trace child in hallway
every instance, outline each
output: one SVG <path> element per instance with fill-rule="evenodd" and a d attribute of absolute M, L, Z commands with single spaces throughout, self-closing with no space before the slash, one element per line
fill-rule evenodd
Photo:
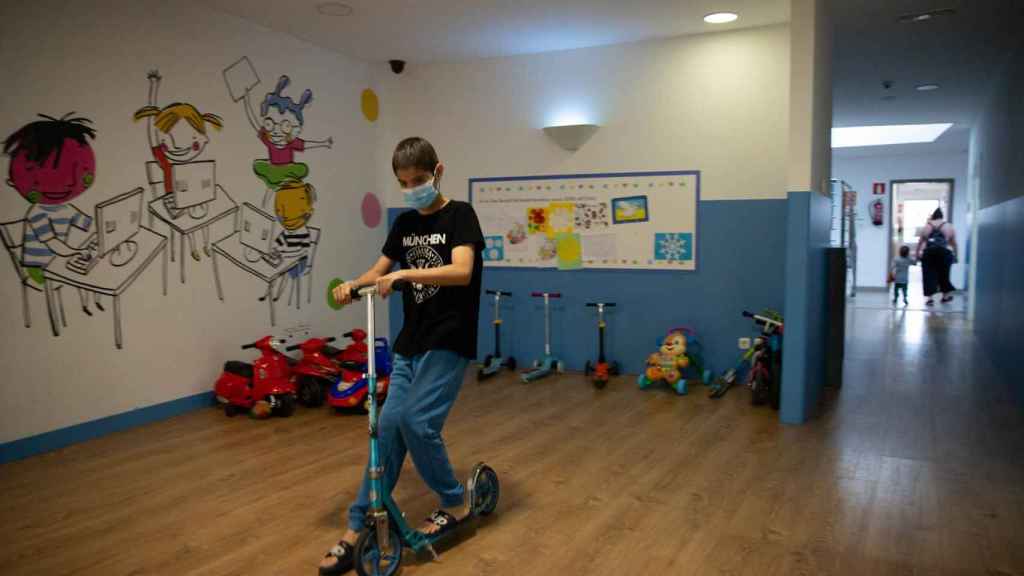
<path fill-rule="evenodd" d="M 901 246 L 899 252 L 899 256 L 893 260 L 890 269 L 890 281 L 894 282 L 893 304 L 897 303 L 901 290 L 902 292 L 904 305 L 908 305 L 907 294 L 909 267 L 915 265 L 916 261 L 909 256 L 909 246 Z"/>

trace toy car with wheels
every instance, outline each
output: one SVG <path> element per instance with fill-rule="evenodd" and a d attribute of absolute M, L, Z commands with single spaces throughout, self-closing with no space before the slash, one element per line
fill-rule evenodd
<path fill-rule="evenodd" d="M 368 382 L 366 376 L 368 358 L 367 333 L 361 330 L 354 330 L 344 334 L 353 341 L 337 357 L 340 368 L 340 377 L 330 383 L 327 389 L 327 403 L 337 409 L 346 409 L 355 408 L 368 409 Z M 383 337 L 376 337 L 374 344 L 374 357 L 377 368 L 377 401 L 383 403 L 386 397 L 392 365 L 388 340 Z"/>
<path fill-rule="evenodd" d="M 296 397 L 296 390 L 291 373 L 291 363 L 288 357 L 277 349 L 284 343 L 269 336 L 265 336 L 259 340 L 241 347 L 243 349 L 259 349 L 260 357 L 251 364 L 239 361 L 226 361 L 222 374 L 215 383 L 214 390 L 218 403 L 222 404 L 227 415 L 232 416 L 248 410 L 256 417 L 278 416 L 287 417 L 294 412 Z"/>
<path fill-rule="evenodd" d="M 318 407 L 324 404 L 326 392 L 342 375 L 342 368 L 340 363 L 335 357 L 342 352 L 329 344 L 335 340 L 334 336 L 326 338 L 310 338 L 299 344 L 289 346 L 286 351 L 301 350 L 301 357 L 292 368 L 292 372 L 296 385 L 298 401 L 308 407 Z"/>

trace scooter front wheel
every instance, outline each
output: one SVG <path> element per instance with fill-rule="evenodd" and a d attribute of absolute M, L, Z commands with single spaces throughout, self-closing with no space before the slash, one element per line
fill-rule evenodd
<path fill-rule="evenodd" d="M 390 523 L 389 528 L 389 550 L 381 552 L 376 526 L 371 525 L 363 531 L 356 543 L 354 555 L 354 560 L 356 571 L 360 576 L 393 576 L 399 572 L 402 561 L 402 543 L 396 527 Z"/>
<path fill-rule="evenodd" d="M 496 473 L 491 467 L 479 462 L 474 469 L 469 482 L 469 489 L 471 505 L 471 513 L 477 516 L 487 516 L 495 510 L 500 496 L 500 484 Z"/>

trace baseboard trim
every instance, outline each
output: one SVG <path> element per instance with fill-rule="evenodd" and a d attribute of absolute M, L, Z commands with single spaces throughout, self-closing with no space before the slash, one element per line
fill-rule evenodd
<path fill-rule="evenodd" d="M 212 391 L 198 394 L 141 408 L 13 441 L 0 445 L 0 464 L 23 459 L 124 430 L 163 420 L 194 410 L 211 406 L 214 400 Z"/>

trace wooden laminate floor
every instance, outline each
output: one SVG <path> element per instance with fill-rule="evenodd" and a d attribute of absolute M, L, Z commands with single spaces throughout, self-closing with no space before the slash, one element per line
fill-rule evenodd
<path fill-rule="evenodd" d="M 623 575 L 1024 574 L 1024 419 L 965 324 L 963 315 L 862 309 L 851 311 L 845 388 L 828 400 L 820 418 L 801 428 L 780 425 L 771 411 L 749 407 L 745 389 L 711 402 L 700 387 L 683 399 L 665 391 L 640 391 L 625 377 L 597 393 L 577 374 L 522 385 L 508 375 L 479 385 L 469 378 L 444 433 L 461 477 L 477 459 L 486 459 L 501 475 L 503 494 L 497 513 L 442 553 L 440 563 L 410 558 L 405 574 L 542 575 Z M 313 575 L 321 554 L 339 537 L 343 510 L 354 495 L 365 459 L 365 419 L 305 409 L 288 420 L 228 419 L 212 408 L 24 461 L 0 466 L 0 574 L 191 575 Z M 435 502 L 409 464 L 395 495 L 412 519 L 426 515 Z"/>

